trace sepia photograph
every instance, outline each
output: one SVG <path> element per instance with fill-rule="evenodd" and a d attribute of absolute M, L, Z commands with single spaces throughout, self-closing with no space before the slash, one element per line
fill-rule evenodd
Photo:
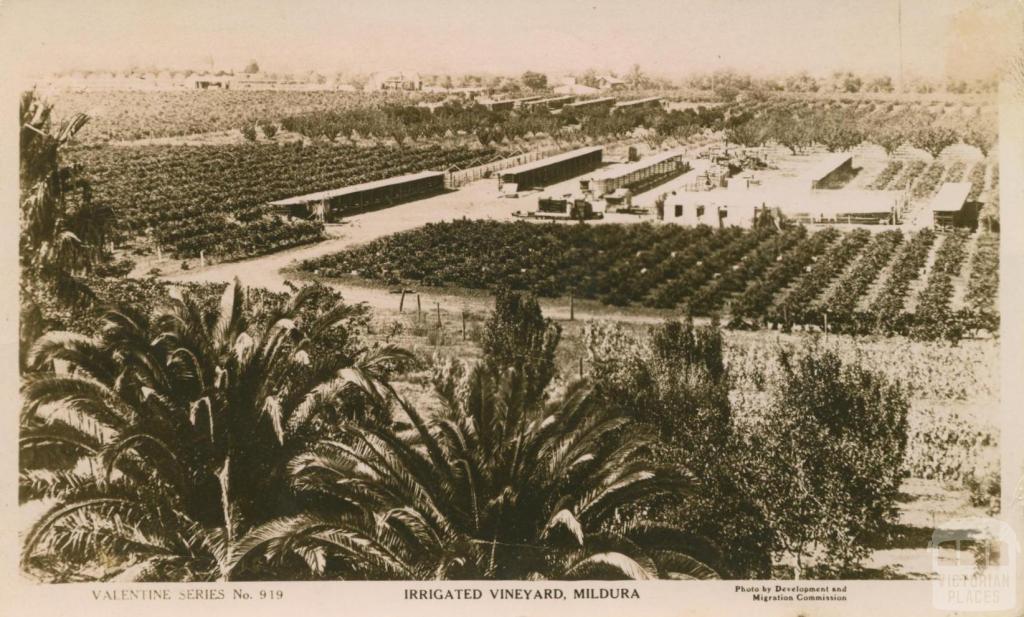
<path fill-rule="evenodd" d="M 9 472 L 11 508 L 4 517 L 20 584 L 41 594 L 51 587 L 99 612 L 104 600 L 299 601 L 303 581 L 343 598 L 347 583 L 393 581 L 401 586 L 373 588 L 410 615 L 434 601 L 505 603 L 520 612 L 614 610 L 613 614 L 682 614 L 680 590 L 710 585 L 743 611 L 857 612 L 856 582 L 914 583 L 923 594 L 901 612 L 1022 610 L 1016 587 L 1022 516 L 1019 405 L 1018 318 L 1007 306 L 1019 289 L 1019 241 L 1002 240 L 1000 199 L 1009 200 L 1007 233 L 1019 235 L 1024 114 L 1024 4 L 1006 0 L 877 0 L 434 2 L 8 0 L 0 4 L 5 96 L 11 178 L 10 298 Z"/>

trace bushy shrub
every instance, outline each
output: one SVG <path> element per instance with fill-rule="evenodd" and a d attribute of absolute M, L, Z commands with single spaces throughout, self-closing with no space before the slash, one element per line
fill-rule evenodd
<path fill-rule="evenodd" d="M 591 380 L 597 393 L 606 404 L 657 432 L 664 446 L 654 455 L 666 463 L 677 465 L 694 475 L 698 487 L 683 508 L 667 506 L 655 514 L 667 520 L 684 520 L 688 531 L 715 542 L 724 555 L 727 576 L 738 578 L 764 577 L 770 575 L 772 532 L 741 479 L 745 471 L 742 443 L 736 435 L 729 398 L 730 378 L 724 364 L 722 335 L 717 326 L 695 327 L 692 322 L 668 322 L 654 329 L 647 337 L 637 338 L 618 325 L 592 324 L 585 328 L 584 341 Z"/>
<path fill-rule="evenodd" d="M 773 386 L 773 397 L 748 438 L 749 468 L 753 493 L 776 535 L 776 550 L 795 559 L 798 577 L 810 565 L 818 576 L 841 575 L 869 553 L 867 542 L 895 518 L 895 501 L 904 473 L 903 464 L 907 445 L 908 403 L 900 387 L 856 363 L 844 363 L 835 352 L 810 344 L 797 352 L 782 349 L 777 356 L 781 369 Z"/>

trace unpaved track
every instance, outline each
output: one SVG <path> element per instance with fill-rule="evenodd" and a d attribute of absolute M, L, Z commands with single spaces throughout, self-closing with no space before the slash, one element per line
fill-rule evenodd
<path fill-rule="evenodd" d="M 524 194 L 520 199 L 505 199 L 498 196 L 495 180 L 480 180 L 455 191 L 434 197 L 348 217 L 344 224 L 328 226 L 328 240 L 242 261 L 227 262 L 166 275 L 161 279 L 173 282 L 228 282 L 237 277 L 243 284 L 278 291 L 286 291 L 285 281 L 292 277 L 285 270 L 295 267 L 302 261 L 341 251 L 391 234 L 416 228 L 431 222 L 449 221 L 461 218 L 503 220 L 513 220 L 512 213 L 517 210 L 534 210 L 537 194 Z M 377 311 L 398 313 L 399 296 L 381 288 L 327 280 L 323 282 L 340 291 L 348 302 L 365 302 Z M 433 310 L 437 302 L 445 312 L 461 310 L 480 311 L 490 310 L 493 302 L 490 298 L 428 290 L 420 292 L 422 308 Z M 600 318 L 639 323 L 658 323 L 668 314 L 639 314 L 635 311 L 622 311 L 607 307 L 585 307 L 577 305 L 574 315 L 580 319 Z M 555 319 L 569 319 L 569 308 L 566 300 L 540 300 L 546 315 Z M 545 194 L 558 195 L 578 190 L 578 178 L 548 187 Z M 610 215 L 605 222 L 636 221 L 635 217 Z M 406 298 L 405 310 L 414 309 L 415 299 Z"/>

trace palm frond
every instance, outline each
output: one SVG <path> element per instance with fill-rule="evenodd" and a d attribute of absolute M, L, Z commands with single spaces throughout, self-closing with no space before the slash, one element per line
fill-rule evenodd
<path fill-rule="evenodd" d="M 638 562 L 626 555 L 616 552 L 607 552 L 590 555 L 571 565 L 565 572 L 565 578 L 572 580 L 602 579 L 615 578 L 634 580 L 651 580 L 657 578 L 657 573 L 644 568 Z"/>

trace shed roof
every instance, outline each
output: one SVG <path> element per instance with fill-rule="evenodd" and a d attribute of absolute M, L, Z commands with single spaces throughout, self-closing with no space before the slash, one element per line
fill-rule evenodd
<path fill-rule="evenodd" d="M 862 189 L 844 189 L 840 190 L 812 190 L 809 197 L 807 210 L 830 215 L 855 214 L 885 214 L 891 212 L 892 208 L 897 205 L 901 195 L 899 191 L 872 190 Z M 793 207 L 790 211 L 798 211 L 800 207 Z"/>
<path fill-rule="evenodd" d="M 423 171 L 416 173 L 408 174 L 344 187 L 330 190 L 317 192 L 270 202 L 274 206 L 283 206 L 296 205 L 332 199 L 343 195 L 352 194 L 421 179 L 438 176 L 443 176 L 445 172 L 437 171 Z"/>
<path fill-rule="evenodd" d="M 615 106 L 618 107 L 624 107 L 645 104 L 661 101 L 662 97 L 648 97 L 639 99 L 624 101 L 617 102 Z"/>
<path fill-rule="evenodd" d="M 596 172 L 591 178 L 591 180 L 604 180 L 622 177 L 635 172 L 675 158 L 680 158 L 683 156 L 681 152 L 666 152 L 631 163 L 613 166 Z"/>
<path fill-rule="evenodd" d="M 966 202 L 972 187 L 972 182 L 948 182 L 943 184 L 930 203 L 930 209 L 934 212 L 957 212 L 961 210 Z"/>
<path fill-rule="evenodd" d="M 565 101 L 572 101 L 574 97 L 570 95 L 565 95 L 563 96 L 558 96 L 528 101 L 524 101 L 523 104 L 527 106 L 543 105 L 549 104 L 554 102 Z"/>
<path fill-rule="evenodd" d="M 604 151 L 602 146 L 593 146 L 578 149 L 506 169 L 501 171 L 501 175 L 521 173 L 537 169 L 596 152 Z"/>
<path fill-rule="evenodd" d="M 567 107 L 583 107 L 589 105 L 594 105 L 615 102 L 615 99 L 608 96 L 600 98 L 590 98 L 564 104 Z"/>
<path fill-rule="evenodd" d="M 824 159 L 813 166 L 804 177 L 812 181 L 817 181 L 823 178 L 848 161 L 852 159 L 852 154 L 846 153 L 834 153 Z"/>

